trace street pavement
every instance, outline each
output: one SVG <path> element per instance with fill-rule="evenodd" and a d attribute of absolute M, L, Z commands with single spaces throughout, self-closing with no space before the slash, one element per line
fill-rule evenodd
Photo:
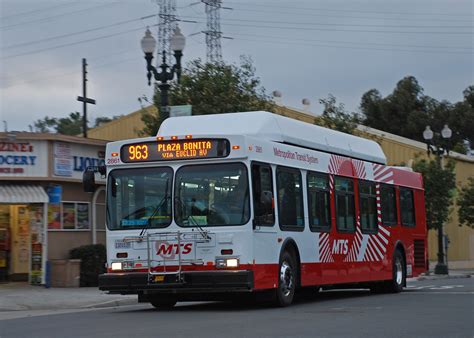
<path fill-rule="evenodd" d="M 74 294 L 77 301 L 74 309 L 62 302 L 62 307 L 40 307 L 32 310 L 0 311 L 0 337 L 127 337 L 344 337 L 474 337 L 474 278 L 468 278 L 469 274 L 459 274 L 446 278 L 429 276 L 410 280 L 405 291 L 400 294 L 372 294 L 366 290 L 332 290 L 321 292 L 315 297 L 301 299 L 289 308 L 276 308 L 266 305 L 250 305 L 216 302 L 179 303 L 173 310 L 159 312 L 147 304 L 136 304 L 136 298 L 129 297 L 114 304 L 117 296 L 99 294 L 101 301 L 103 296 L 114 298 L 104 309 L 100 302 L 90 303 L 91 298 Z M 0 290 L 0 305 L 5 294 Z M 93 295 L 92 289 L 86 292 Z"/>

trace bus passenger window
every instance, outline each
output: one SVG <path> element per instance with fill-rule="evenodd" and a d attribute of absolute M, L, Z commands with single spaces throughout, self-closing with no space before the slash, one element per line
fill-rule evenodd
<path fill-rule="evenodd" d="M 375 183 L 367 181 L 359 181 L 359 204 L 361 225 L 361 229 L 362 233 L 373 233 L 377 232 L 377 217 L 376 198 Z"/>
<path fill-rule="evenodd" d="M 413 190 L 405 188 L 400 188 L 400 201 L 401 217 L 401 221 L 402 225 L 407 226 L 415 226 L 415 214 L 414 207 Z"/>
<path fill-rule="evenodd" d="M 328 231 L 331 225 L 330 206 L 330 193 L 328 179 L 328 175 L 324 174 L 308 172 L 307 177 L 308 204 L 309 214 L 309 225 L 312 231 Z"/>
<path fill-rule="evenodd" d="M 254 204 L 255 224 L 262 226 L 273 226 L 275 218 L 274 212 L 273 201 L 274 197 L 272 177 L 272 171 L 270 165 L 258 164 L 253 164 L 252 167 L 253 200 Z"/>
<path fill-rule="evenodd" d="M 285 230 L 291 230 L 302 231 L 304 228 L 304 213 L 303 209 L 302 186 L 301 174 L 299 170 L 289 168 L 277 167 L 277 178 L 278 200 L 278 208 L 280 227 Z"/>
<path fill-rule="evenodd" d="M 395 191 L 395 187 L 382 184 L 380 187 L 381 203 L 382 225 L 393 225 L 397 224 L 396 198 Z"/>
<path fill-rule="evenodd" d="M 354 184 L 352 179 L 346 178 L 336 177 L 335 180 L 336 208 L 336 223 L 338 231 L 343 232 L 355 232 L 355 213 L 354 190 Z"/>

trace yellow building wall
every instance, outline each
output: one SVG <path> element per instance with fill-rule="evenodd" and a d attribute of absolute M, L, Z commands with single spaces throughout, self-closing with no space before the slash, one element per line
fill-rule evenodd
<path fill-rule="evenodd" d="M 386 155 L 389 165 L 406 165 L 410 166 L 415 158 L 426 158 L 426 144 L 368 128 L 363 127 L 355 133 L 360 136 L 371 139 L 379 143 Z M 465 267 L 474 268 L 474 229 L 464 226 L 460 228 L 457 215 L 457 207 L 453 205 L 450 218 L 445 227 L 445 231 L 451 241 L 448 252 L 448 258 L 452 267 Z M 91 138 L 101 139 L 113 141 L 140 137 L 139 133 L 144 127 L 141 117 L 144 112 L 157 113 L 155 106 L 150 106 L 108 123 L 100 127 L 92 129 L 88 132 Z M 465 156 L 452 155 L 456 163 L 455 169 L 457 186 L 460 187 L 467 183 L 468 177 L 474 176 L 474 159 L 469 159 Z M 317 117 L 307 112 L 284 106 L 275 105 L 274 113 L 309 123 L 314 123 Z M 437 234 L 432 229 L 429 233 L 429 258 L 433 261 L 437 260 Z"/>

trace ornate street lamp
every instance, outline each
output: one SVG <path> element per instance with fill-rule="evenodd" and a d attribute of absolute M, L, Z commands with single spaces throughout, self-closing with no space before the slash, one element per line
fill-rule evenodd
<path fill-rule="evenodd" d="M 427 146 L 427 152 L 429 156 L 432 153 L 436 155 L 437 160 L 440 164 L 441 168 L 444 169 L 444 164 L 443 157 L 449 154 L 450 139 L 452 135 L 452 131 L 446 123 L 440 133 L 435 133 L 431 130 L 430 126 L 426 126 L 426 127 L 423 133 L 423 137 L 426 142 Z M 435 274 L 448 274 L 448 268 L 445 259 L 443 240 L 443 225 L 438 228 L 438 261 L 435 267 Z"/>
<path fill-rule="evenodd" d="M 147 64 L 147 71 L 148 85 L 151 85 L 151 79 L 152 75 L 158 83 L 158 87 L 160 90 L 160 103 L 161 105 L 159 115 L 160 124 L 167 118 L 169 117 L 169 100 L 168 93 L 170 86 L 169 81 L 173 80 L 175 73 L 179 84 L 181 73 L 181 59 L 183 54 L 182 52 L 185 46 L 185 38 L 178 26 L 177 26 L 170 40 L 170 46 L 173 51 L 176 62 L 171 68 L 166 62 L 166 54 L 163 50 L 162 64 L 159 66 L 160 72 L 152 65 L 153 56 L 156 46 L 156 41 L 147 27 L 147 29 L 144 36 L 141 41 L 141 46 L 144 53 Z"/>

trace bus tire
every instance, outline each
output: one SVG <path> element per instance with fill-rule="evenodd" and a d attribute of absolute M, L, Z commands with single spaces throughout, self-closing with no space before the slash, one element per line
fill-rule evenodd
<path fill-rule="evenodd" d="M 151 299 L 150 304 L 157 309 L 162 310 L 167 310 L 171 309 L 176 305 L 177 301 L 176 299 L 168 298 L 156 298 L 152 300 Z"/>
<path fill-rule="evenodd" d="M 400 250 L 396 250 L 393 257 L 392 264 L 392 280 L 387 283 L 387 291 L 390 293 L 399 293 L 402 291 L 406 281 L 406 275 L 405 260 Z"/>
<path fill-rule="evenodd" d="M 275 302 L 277 306 L 283 307 L 291 305 L 295 294 L 297 279 L 297 270 L 295 260 L 293 256 L 287 251 L 284 251 L 280 258 L 278 274 L 278 286 L 276 290 Z"/>

